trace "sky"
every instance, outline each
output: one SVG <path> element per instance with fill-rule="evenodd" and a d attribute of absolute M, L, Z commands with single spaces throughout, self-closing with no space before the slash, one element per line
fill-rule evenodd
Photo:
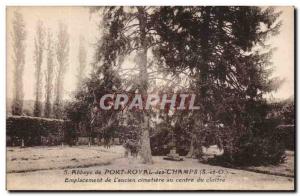
<path fill-rule="evenodd" d="M 282 24 L 279 35 L 272 37 L 269 42 L 273 48 L 274 46 L 275 50 L 270 62 L 273 62 L 274 70 L 273 77 L 278 77 L 284 81 L 277 91 L 272 94 L 275 99 L 281 99 L 289 98 L 294 95 L 294 11 L 293 7 L 281 7 L 277 9 L 283 12 L 280 17 Z"/>
<path fill-rule="evenodd" d="M 85 71 L 85 75 L 87 75 L 89 71 L 89 65 L 92 61 L 93 57 L 93 44 L 99 36 L 98 24 L 99 22 L 97 17 L 90 16 L 89 7 L 7 7 L 6 31 L 7 47 L 7 63 L 6 67 L 7 81 L 7 98 L 12 98 L 13 92 L 9 89 L 12 89 L 13 71 L 11 39 L 12 24 L 13 12 L 17 9 L 22 13 L 24 18 L 27 32 L 26 46 L 26 64 L 25 64 L 23 81 L 24 87 L 24 100 L 34 100 L 34 89 L 35 79 L 34 75 L 35 71 L 33 55 L 34 47 L 34 38 L 37 21 L 40 20 L 44 23 L 44 28 L 50 28 L 54 36 L 57 34 L 59 21 L 61 21 L 67 24 L 70 37 L 70 45 L 69 64 L 64 81 L 64 99 L 70 99 L 77 83 L 76 78 L 78 63 L 78 48 L 80 34 L 86 39 L 87 58 L 88 66 Z M 278 90 L 268 95 L 269 98 L 274 99 L 284 99 L 292 97 L 294 94 L 294 11 L 292 7 L 278 7 L 275 9 L 282 11 L 280 18 L 282 24 L 279 35 L 271 38 L 268 42 L 272 47 L 276 48 L 271 59 L 274 70 L 272 77 L 278 77 L 283 80 L 283 82 Z M 42 73 L 44 79 L 44 71 L 46 67 L 46 53 L 42 65 L 43 69 Z M 46 82 L 43 80 L 43 88 Z"/>

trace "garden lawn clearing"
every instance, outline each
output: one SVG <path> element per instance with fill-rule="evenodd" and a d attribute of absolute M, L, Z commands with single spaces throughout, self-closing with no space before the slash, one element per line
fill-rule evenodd
<path fill-rule="evenodd" d="M 16 147 L 7 147 L 7 173 L 15 173 L 45 170 L 57 169 L 78 168 L 110 164 L 111 161 L 124 155 L 124 148 L 120 146 L 113 146 L 108 149 L 101 146 L 72 146 L 74 147 L 66 146 L 53 146 L 49 147 L 37 146 L 35 147 L 28 147 L 24 148 Z"/>

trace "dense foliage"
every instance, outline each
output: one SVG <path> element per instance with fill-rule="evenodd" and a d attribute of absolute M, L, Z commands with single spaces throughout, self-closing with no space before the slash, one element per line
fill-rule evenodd
<path fill-rule="evenodd" d="M 270 62 L 271 49 L 264 44 L 270 36 L 275 35 L 279 32 L 280 23 L 277 19 L 280 14 L 271 8 L 247 7 L 240 7 L 163 7 L 157 10 L 153 17 L 154 28 L 158 35 L 158 46 L 154 48 L 154 52 L 160 64 L 172 70 L 188 70 L 188 74 L 193 80 L 190 86 L 191 90 L 197 93 L 197 105 L 201 106 L 200 114 L 194 115 L 195 121 L 199 121 L 193 128 L 192 134 L 197 138 L 197 152 L 201 154 L 201 148 L 210 138 L 215 129 L 221 132 L 214 134 L 217 145 L 224 149 L 224 158 L 232 163 L 238 163 L 237 158 L 251 157 L 254 163 L 264 163 L 266 158 L 271 163 L 278 163 L 282 156 L 283 146 L 279 151 L 278 157 L 274 155 L 273 144 L 266 132 L 275 132 L 275 127 L 270 128 L 265 122 L 269 108 L 263 95 L 275 89 L 277 84 L 276 79 L 270 78 L 271 71 Z M 256 150 L 265 152 L 259 158 L 253 159 L 257 154 L 241 146 L 245 142 L 256 146 Z M 213 122 L 217 125 L 208 130 L 203 128 Z M 261 140 L 270 142 L 263 145 L 257 145 Z M 226 129 L 217 129 L 218 124 L 224 126 Z M 260 129 L 255 138 L 251 136 Z M 277 158 L 271 159 L 272 155 Z"/>
<path fill-rule="evenodd" d="M 102 94 L 118 91 L 125 91 L 144 93 L 154 90 L 152 81 L 160 74 L 151 75 L 151 73 L 163 73 L 163 79 L 171 79 L 177 81 L 163 87 L 172 93 L 180 91 L 188 91 L 197 94 L 196 104 L 202 108 L 198 111 L 172 114 L 167 111 L 161 114 L 146 112 L 138 114 L 130 114 L 136 119 L 133 124 L 141 144 L 142 156 L 150 164 L 151 154 L 148 149 L 151 136 L 151 148 L 153 153 L 167 152 L 170 148 L 176 146 L 182 155 L 189 151 L 188 155 L 192 157 L 202 157 L 202 146 L 216 145 L 224 150 L 222 158 L 232 164 L 240 164 L 241 159 L 255 165 L 270 163 L 278 163 L 282 160 L 284 147 L 278 139 L 274 124 L 268 122 L 270 110 L 265 95 L 273 91 L 278 85 L 276 78 L 271 78 L 272 69 L 270 59 L 273 50 L 266 45 L 268 38 L 277 34 L 281 25 L 278 19 L 280 13 L 271 8 L 230 6 L 226 7 L 120 7 L 94 8 L 92 12 L 100 12 L 103 17 L 103 37 L 96 43 L 95 62 L 93 66 L 93 71 L 86 83 L 87 87 L 76 96 L 78 106 L 72 108 L 82 109 L 84 118 L 88 118 L 89 113 L 84 111 L 93 109 L 91 103 L 95 103 Z M 133 57 L 137 58 L 136 65 L 132 70 L 132 77 L 122 77 L 119 70 L 125 57 Z M 116 114 L 103 112 L 97 122 L 107 122 L 100 125 L 105 128 L 112 125 L 111 116 L 116 123 L 121 118 Z M 161 122 L 154 122 L 152 128 L 150 123 L 158 115 Z M 178 88 L 183 82 L 183 77 L 187 82 L 182 87 Z M 75 110 L 74 114 L 82 115 Z"/>
<path fill-rule="evenodd" d="M 8 141 L 7 145 L 20 146 L 22 145 L 22 139 L 24 142 L 24 146 L 47 145 L 58 145 L 65 141 L 68 141 L 68 137 L 70 132 L 74 131 L 74 129 L 70 123 L 71 122 L 55 119 L 51 119 L 34 117 L 22 116 L 10 116 L 6 118 L 7 129 L 7 135 L 10 139 Z"/>

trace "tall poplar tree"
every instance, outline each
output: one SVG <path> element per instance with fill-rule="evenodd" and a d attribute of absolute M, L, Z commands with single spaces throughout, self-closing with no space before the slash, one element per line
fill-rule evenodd
<path fill-rule="evenodd" d="M 57 37 L 56 48 L 56 59 L 58 64 L 56 72 L 55 91 L 54 96 L 55 94 L 55 97 L 53 109 L 54 116 L 57 118 L 61 118 L 63 109 L 62 110 L 63 105 L 62 101 L 64 88 L 63 87 L 65 74 L 67 70 L 69 57 L 69 35 L 67 25 L 61 22 L 59 24 L 59 28 Z"/>
<path fill-rule="evenodd" d="M 54 52 L 53 41 L 53 37 L 52 33 L 50 29 L 48 29 L 47 36 L 47 64 L 45 74 L 45 82 L 46 80 L 45 89 L 45 101 L 44 112 L 44 116 L 48 118 L 51 116 L 52 111 L 51 104 L 53 89 L 54 68 Z"/>
<path fill-rule="evenodd" d="M 42 94 L 42 70 L 43 56 L 45 48 L 45 31 L 43 25 L 44 24 L 40 21 L 38 21 L 37 24 L 36 30 L 36 34 L 34 40 L 34 45 L 35 47 L 34 52 L 35 72 L 36 83 L 35 84 L 35 97 L 34 112 L 34 116 L 38 117 L 41 116 L 42 108 L 41 98 Z"/>
<path fill-rule="evenodd" d="M 86 57 L 87 59 L 87 54 L 85 46 L 85 40 L 83 36 L 81 34 L 79 38 L 79 42 L 78 59 L 79 64 L 78 68 L 77 83 L 77 87 L 80 88 L 84 74 L 85 68 L 87 64 Z"/>
<path fill-rule="evenodd" d="M 14 65 L 13 80 L 14 85 L 13 90 L 12 112 L 13 115 L 22 115 L 23 107 L 23 99 L 24 95 L 23 88 L 23 75 L 25 63 L 25 55 L 26 43 L 25 45 L 26 37 L 26 30 L 25 23 L 23 17 L 23 16 L 19 11 L 15 11 L 14 13 L 12 35 L 12 43 L 13 53 L 12 57 Z"/>

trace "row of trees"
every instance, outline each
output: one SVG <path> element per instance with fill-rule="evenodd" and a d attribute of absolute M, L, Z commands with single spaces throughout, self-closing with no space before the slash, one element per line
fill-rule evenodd
<path fill-rule="evenodd" d="M 210 144 L 213 140 L 224 152 L 224 156 L 229 161 L 234 162 L 240 156 L 242 140 L 256 145 L 257 149 L 264 149 L 260 145 L 260 139 L 269 141 L 266 154 L 271 153 L 272 141 L 277 142 L 266 133 L 272 133 L 272 128 L 269 124 L 265 126 L 269 107 L 264 95 L 274 90 L 278 85 L 277 79 L 270 79 L 271 69 L 270 56 L 273 49 L 265 44 L 267 39 L 279 32 L 280 23 L 278 19 L 280 13 L 271 8 L 227 6 L 229 7 L 118 7 L 92 8 L 91 13 L 100 12 L 103 17 L 102 23 L 103 35 L 96 44 L 94 61 L 91 75 L 84 84 L 85 88 L 77 93 L 76 100 L 69 109 L 69 118 L 79 121 L 87 119 L 91 120 L 88 112 L 81 113 L 81 109 L 97 107 L 96 103 L 102 94 L 121 91 L 146 94 L 152 90 L 194 92 L 197 96 L 196 104 L 201 106 L 201 111 L 190 111 L 177 114 L 168 111 L 158 114 L 151 111 L 143 111 L 139 113 L 126 112 L 126 116 L 137 128 L 141 150 L 141 157 L 145 163 L 152 163 L 150 138 L 158 127 L 170 127 L 172 133 L 187 135 L 189 143 L 191 151 L 188 155 L 201 154 L 201 146 Z M 100 126 L 106 128 L 113 124 L 111 119 L 118 119 L 118 114 L 101 110 L 97 122 L 102 122 Z M 126 58 L 130 58 L 135 55 L 135 67 L 128 69 L 122 69 L 122 64 Z M 162 119 L 165 125 L 151 127 L 153 116 L 158 116 Z M 276 155 L 277 162 L 282 157 L 282 151 Z M 159 80 L 165 81 L 164 86 L 156 85 Z"/>
<path fill-rule="evenodd" d="M 62 118 L 63 108 L 62 102 L 64 78 L 69 64 L 69 35 L 67 25 L 61 22 L 59 23 L 57 36 L 55 40 L 50 28 L 46 28 L 43 22 L 39 20 L 36 25 L 36 32 L 34 38 L 34 54 L 33 58 L 35 69 L 35 99 L 33 115 L 37 117 L 43 116 L 46 117 Z M 15 11 L 14 16 L 12 33 L 14 72 L 14 82 L 12 112 L 13 115 L 22 115 L 23 101 L 23 74 L 25 65 L 26 37 L 26 29 L 25 22 L 22 15 L 19 11 Z M 81 35 L 79 43 L 78 62 L 79 60 L 78 77 L 78 85 L 81 83 L 84 70 L 86 66 L 86 53 L 84 39 Z M 45 79 L 45 91 L 44 112 L 42 116 L 42 94 L 43 74 Z M 46 68 L 44 74 L 43 71 L 43 65 L 45 54 L 46 52 Z M 54 93 L 54 102 L 52 107 L 52 99 Z"/>

